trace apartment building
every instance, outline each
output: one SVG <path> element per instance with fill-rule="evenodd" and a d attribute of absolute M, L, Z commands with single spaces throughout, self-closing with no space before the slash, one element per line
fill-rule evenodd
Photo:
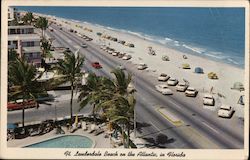
<path fill-rule="evenodd" d="M 8 24 L 11 24 L 9 23 L 15 19 L 19 21 L 20 19 L 20 14 L 18 11 L 17 13 L 17 9 L 13 7 L 8 7 Z"/>
<path fill-rule="evenodd" d="M 19 57 L 20 56 L 25 57 L 29 64 L 30 63 L 34 64 L 34 65 L 39 67 L 41 64 L 41 59 L 40 36 L 34 32 L 35 27 L 28 25 L 24 25 L 22 26 L 8 26 L 8 48 L 11 49 L 15 49 Z"/>

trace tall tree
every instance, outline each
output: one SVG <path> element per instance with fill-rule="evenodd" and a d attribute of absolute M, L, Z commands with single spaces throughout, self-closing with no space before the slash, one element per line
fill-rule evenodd
<path fill-rule="evenodd" d="M 36 20 L 35 27 L 42 29 L 41 30 L 42 36 L 41 34 L 43 40 L 44 38 L 44 34 L 49 25 L 48 22 L 48 20 L 44 17 L 40 17 Z"/>
<path fill-rule="evenodd" d="M 84 57 L 81 57 L 78 53 L 78 51 L 74 54 L 70 52 L 64 52 L 64 60 L 59 60 L 55 68 L 61 76 L 57 79 L 63 83 L 68 82 L 70 82 L 71 90 L 70 109 L 71 122 L 72 124 L 73 116 L 73 108 L 72 110 L 73 104 L 73 97 L 74 89 L 76 86 L 79 80 L 79 76 L 80 78 L 82 75 L 81 71 L 81 67 L 83 66 L 84 61 Z"/>
<path fill-rule="evenodd" d="M 8 63 L 10 63 L 16 61 L 16 60 L 18 57 L 17 52 L 13 49 L 8 49 Z"/>
<path fill-rule="evenodd" d="M 22 20 L 23 20 L 25 24 L 31 24 L 33 22 L 34 16 L 33 18 L 33 13 L 32 12 L 28 12 L 23 16 Z"/>
<path fill-rule="evenodd" d="M 111 122 L 116 122 L 122 125 L 123 128 L 122 133 L 124 138 L 123 130 L 127 127 L 127 146 L 128 146 L 130 135 L 130 123 L 133 117 L 134 113 L 135 99 L 133 95 L 134 91 L 128 93 L 128 87 L 131 82 L 132 78 L 131 74 L 127 74 L 122 70 L 116 69 L 111 72 L 116 77 L 113 79 L 102 77 L 96 77 L 91 74 L 87 80 L 87 84 L 81 88 L 81 93 L 78 99 L 81 101 L 80 106 L 80 110 L 89 103 L 93 104 L 93 110 L 98 111 L 103 110 L 102 114 Z"/>
<path fill-rule="evenodd" d="M 22 97 L 23 102 L 22 115 L 22 125 L 24 128 L 25 108 L 25 104 L 28 99 L 33 99 L 35 98 L 37 94 L 41 93 L 42 91 L 40 84 L 37 82 L 37 78 L 41 77 L 36 75 L 36 69 L 32 64 L 28 64 L 24 59 L 16 59 L 16 62 L 14 63 L 9 64 L 8 75 L 8 81 L 12 84 L 10 87 L 10 91 L 8 95 L 10 99 L 11 98 Z"/>
<path fill-rule="evenodd" d="M 44 57 L 46 57 L 46 54 L 50 52 L 51 44 L 49 40 L 48 42 L 48 40 L 44 38 L 45 39 L 41 39 L 41 43 L 42 55 Z"/>

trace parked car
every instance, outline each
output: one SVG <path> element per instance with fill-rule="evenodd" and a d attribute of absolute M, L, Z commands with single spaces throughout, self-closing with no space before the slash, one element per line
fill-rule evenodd
<path fill-rule="evenodd" d="M 128 60 L 132 58 L 132 56 L 130 55 L 126 55 L 121 58 L 124 60 Z"/>
<path fill-rule="evenodd" d="M 205 105 L 209 105 L 213 106 L 215 102 L 215 101 L 212 95 L 208 94 L 205 94 L 203 97 L 203 104 Z"/>
<path fill-rule="evenodd" d="M 218 116 L 221 117 L 229 118 L 232 117 L 234 110 L 231 106 L 227 105 L 222 105 L 218 111 Z"/>
<path fill-rule="evenodd" d="M 99 62 L 93 62 L 91 63 L 92 67 L 93 67 L 97 69 L 102 68 L 102 67 Z"/>
<path fill-rule="evenodd" d="M 162 72 L 158 78 L 158 81 L 166 81 L 171 77 L 167 75 L 168 74 L 163 73 Z"/>
<path fill-rule="evenodd" d="M 198 92 L 197 90 L 191 87 L 188 87 L 185 92 L 185 95 L 188 97 L 196 97 L 196 96 Z"/>
<path fill-rule="evenodd" d="M 167 84 L 170 86 L 176 86 L 178 84 L 178 80 L 175 78 L 170 77 L 172 78 L 168 79 Z"/>
<path fill-rule="evenodd" d="M 140 63 L 137 67 L 138 70 L 143 70 L 147 68 L 147 65 L 144 63 Z"/>
<path fill-rule="evenodd" d="M 116 51 L 111 54 L 114 56 L 118 56 L 118 51 L 117 53 Z"/>
<path fill-rule="evenodd" d="M 83 43 L 81 45 L 82 48 L 87 48 L 88 47 L 87 44 Z"/>
<path fill-rule="evenodd" d="M 185 92 L 188 87 L 188 85 L 186 83 L 182 82 L 180 84 L 179 82 L 177 86 L 176 87 L 176 91 L 183 92 Z"/>
<path fill-rule="evenodd" d="M 156 90 L 163 94 L 164 95 L 172 95 L 173 93 L 171 89 L 169 89 L 167 85 L 163 84 L 160 84 L 155 86 Z"/>
<path fill-rule="evenodd" d="M 74 32 L 74 30 L 72 29 L 68 30 L 71 32 Z"/>
<path fill-rule="evenodd" d="M 13 110 L 18 110 L 23 108 L 24 105 L 25 108 L 29 108 L 38 107 L 38 103 L 34 100 L 31 100 L 31 99 L 27 101 L 24 102 L 24 104 L 22 99 L 17 99 L 19 100 L 9 102 L 7 103 L 7 107 L 8 111 Z"/>

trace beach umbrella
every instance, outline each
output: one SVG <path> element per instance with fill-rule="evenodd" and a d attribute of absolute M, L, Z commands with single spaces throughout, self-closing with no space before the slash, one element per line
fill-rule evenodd
<path fill-rule="evenodd" d="M 202 68 L 200 67 L 196 67 L 195 69 L 195 73 L 200 73 L 200 74 L 204 73 Z"/>
<path fill-rule="evenodd" d="M 184 63 L 183 65 L 182 63 L 182 68 L 185 69 L 190 69 L 190 65 L 188 63 Z"/>
<path fill-rule="evenodd" d="M 236 82 L 232 85 L 234 86 L 230 89 L 240 90 L 238 91 L 243 91 L 244 89 L 244 85 L 240 82 Z"/>
<path fill-rule="evenodd" d="M 214 72 L 209 72 L 208 74 L 208 78 L 211 79 L 218 79 L 218 77 L 216 73 Z"/>
<path fill-rule="evenodd" d="M 169 61 L 169 57 L 167 55 L 163 55 L 165 56 L 162 56 L 162 60 L 165 61 Z"/>

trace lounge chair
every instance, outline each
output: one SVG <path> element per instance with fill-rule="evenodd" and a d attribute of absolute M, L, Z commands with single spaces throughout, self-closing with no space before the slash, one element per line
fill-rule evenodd
<path fill-rule="evenodd" d="M 96 124 L 91 124 L 90 128 L 90 132 L 88 133 L 93 133 L 96 129 Z"/>
<path fill-rule="evenodd" d="M 75 123 L 74 123 L 70 131 L 70 133 L 71 133 L 75 132 L 78 128 L 77 124 Z"/>
<path fill-rule="evenodd" d="M 82 128 L 83 132 L 84 131 L 88 130 L 87 124 L 84 120 L 81 124 Z"/>

